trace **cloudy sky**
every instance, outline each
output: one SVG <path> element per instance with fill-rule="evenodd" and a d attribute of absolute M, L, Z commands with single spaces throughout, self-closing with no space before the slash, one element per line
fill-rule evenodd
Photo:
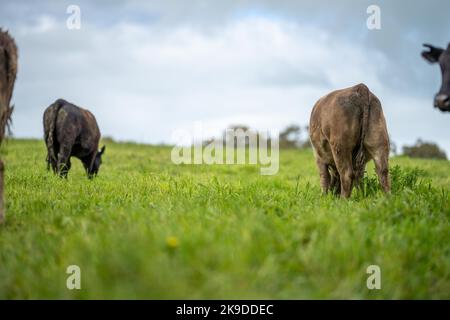
<path fill-rule="evenodd" d="M 10 30 L 18 43 L 20 68 L 13 99 L 15 106 L 13 133 L 17 137 L 42 137 L 42 115 L 45 108 L 60 97 L 91 110 L 96 116 L 103 134 L 117 139 L 153 143 L 170 142 L 176 130 L 185 129 L 192 130 L 196 122 L 202 122 L 207 135 L 218 134 L 230 124 L 246 124 L 261 130 L 280 129 L 292 123 L 307 124 L 312 106 L 323 95 L 333 90 L 364 82 L 382 101 L 391 137 L 400 146 L 413 143 L 418 137 L 436 142 L 450 154 L 450 114 L 443 114 L 432 107 L 432 100 L 440 85 L 440 72 L 437 66 L 428 64 L 420 58 L 421 44 L 426 42 L 445 47 L 450 40 L 450 1 L 382 1 L 264 0 L 118 1 L 0 1 L 0 26 Z M 381 8 L 381 30 L 368 30 L 366 23 L 368 16 L 366 10 L 373 3 Z M 70 15 L 66 12 L 68 5 L 78 5 L 81 10 L 81 30 L 69 30 L 65 24 Z"/>

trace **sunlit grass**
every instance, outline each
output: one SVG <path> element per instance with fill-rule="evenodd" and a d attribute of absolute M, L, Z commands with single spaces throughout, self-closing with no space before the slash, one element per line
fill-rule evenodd
<path fill-rule="evenodd" d="M 173 165 L 170 160 L 170 148 L 129 144 L 108 144 L 103 165 L 97 179 L 89 182 L 80 163 L 76 160 L 67 180 L 57 178 L 45 170 L 45 145 L 40 141 L 10 140 L 1 148 L 6 165 L 7 220 L 0 230 L 0 298 L 274 298 L 287 299 L 310 298 L 450 298 L 450 164 L 446 161 L 428 161 L 396 158 L 391 161 L 393 192 L 388 196 L 382 195 L 371 165 L 363 187 L 348 201 L 320 194 L 318 175 L 311 151 L 282 150 L 279 175 L 261 177 L 258 166 L 226 165 Z M 382 289 L 371 291 L 366 288 L 366 267 L 373 264 L 380 265 L 382 274 Z M 80 266 L 82 275 L 82 289 L 71 291 L 66 288 L 66 267 L 73 264 Z"/>

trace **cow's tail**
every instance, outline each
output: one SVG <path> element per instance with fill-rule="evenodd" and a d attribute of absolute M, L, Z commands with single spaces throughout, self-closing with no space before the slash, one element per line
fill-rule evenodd
<path fill-rule="evenodd" d="M 5 105 L 0 105 L 1 110 L 0 125 L 0 141 L 3 140 L 6 127 L 8 130 L 10 129 L 11 117 L 14 107 L 9 105 L 11 100 L 15 82 L 17 73 L 18 57 L 18 52 L 17 47 L 14 40 L 7 31 L 3 31 L 0 27 L 0 50 L 4 51 L 5 60 L 4 62 L 4 66 L 0 66 L 0 68 L 5 68 L 4 70 L 6 77 L 6 83 L 5 92 L 3 92 L 3 96 Z"/>
<path fill-rule="evenodd" d="M 368 129 L 369 123 L 370 112 L 371 98 L 371 94 L 367 86 L 363 84 L 359 84 L 357 88 L 358 92 L 361 96 L 367 102 L 362 104 L 361 117 L 361 125 L 359 143 L 357 147 L 354 164 L 354 171 L 356 184 L 359 185 L 364 175 L 366 160 L 364 147 L 364 143 Z"/>
<path fill-rule="evenodd" d="M 62 106 L 64 105 L 65 101 L 61 99 L 59 99 L 48 109 L 48 113 L 46 121 L 48 121 L 48 126 L 49 124 L 48 130 L 45 137 L 47 148 L 48 153 L 47 162 L 49 166 L 52 162 L 57 163 L 57 158 L 55 144 L 55 131 L 58 114 Z"/>

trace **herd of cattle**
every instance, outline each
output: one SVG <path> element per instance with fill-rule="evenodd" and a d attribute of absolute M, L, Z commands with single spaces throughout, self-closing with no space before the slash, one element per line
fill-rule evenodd
<path fill-rule="evenodd" d="M 353 87 L 335 91 L 321 98 L 315 105 L 312 111 L 310 121 L 310 137 L 315 153 L 316 161 L 320 174 L 321 187 L 324 193 L 333 192 L 344 197 L 349 197 L 354 186 L 358 184 L 364 173 L 367 162 L 373 158 L 380 183 L 385 192 L 390 192 L 390 183 L 388 170 L 389 148 L 389 138 L 380 100 L 362 83 Z M 81 160 L 90 179 L 98 173 L 105 145 L 99 150 L 100 133 L 94 114 L 59 98 L 44 111 L 44 136 L 47 149 L 47 168 L 66 178 L 71 166 L 70 158 L 73 156 Z M 8 33 L 0 28 L 0 144 L 3 140 L 14 108 L 10 105 L 18 66 L 18 51 L 14 40 Z M 434 100 L 434 106 L 442 111 L 450 111 L 450 44 L 444 49 L 425 44 L 427 50 L 422 52 L 422 57 L 431 63 L 439 63 L 442 75 L 442 85 Z M 0 159 L 0 223 L 4 218 L 4 164 Z"/>

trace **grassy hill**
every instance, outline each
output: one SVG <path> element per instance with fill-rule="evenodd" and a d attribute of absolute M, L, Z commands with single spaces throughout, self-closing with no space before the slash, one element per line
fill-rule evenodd
<path fill-rule="evenodd" d="M 28 140 L 10 140 L 2 148 L 6 168 L 7 221 L 0 228 L 0 298 L 275 298 L 279 299 L 328 298 L 450 298 L 450 163 L 446 161 L 426 161 L 395 158 L 391 161 L 393 193 L 385 197 L 378 188 L 371 165 L 365 183 L 365 189 L 356 193 L 348 201 L 320 194 L 319 179 L 311 151 L 282 150 L 279 175 L 262 177 L 257 166 L 230 165 L 173 165 L 170 160 L 170 148 L 129 144 L 108 143 L 103 166 L 97 179 L 88 182 L 78 160 L 74 160 L 68 180 L 59 179 L 46 171 L 44 142 Z M 66 267 L 77 264 L 81 269 L 81 290 L 67 290 L 66 285 Z M 380 265 L 382 290 L 369 290 L 366 286 L 368 265 Z"/>

